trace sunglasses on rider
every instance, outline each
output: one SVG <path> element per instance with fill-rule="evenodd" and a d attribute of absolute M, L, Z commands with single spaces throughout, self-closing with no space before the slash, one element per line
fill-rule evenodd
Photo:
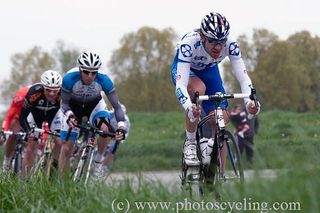
<path fill-rule="evenodd" d="M 213 45 L 219 45 L 217 44 L 225 45 L 226 41 L 227 43 L 227 38 L 223 39 L 218 39 L 208 38 L 209 37 L 206 38 L 209 43 Z"/>
<path fill-rule="evenodd" d="M 94 71 L 94 72 L 86 70 L 82 70 L 82 74 L 83 73 L 86 75 L 90 75 L 88 74 L 95 75 L 99 72 L 98 71 Z"/>
<path fill-rule="evenodd" d="M 58 93 L 60 91 L 60 87 L 58 88 L 52 88 L 44 87 L 44 90 L 48 93 Z"/>

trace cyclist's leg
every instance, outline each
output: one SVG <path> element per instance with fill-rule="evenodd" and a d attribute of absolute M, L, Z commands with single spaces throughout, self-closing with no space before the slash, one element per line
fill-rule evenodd
<path fill-rule="evenodd" d="M 4 146 L 5 151 L 3 163 L 3 167 L 5 168 L 9 166 L 10 164 L 10 160 L 13 158 L 16 144 L 16 136 L 12 135 L 10 135 L 7 140 Z M 10 126 L 10 130 L 14 132 L 18 132 L 21 131 L 21 127 L 19 123 L 18 117 L 17 117 L 13 119 Z"/>
<path fill-rule="evenodd" d="M 37 150 L 38 150 L 38 144 L 36 140 L 34 139 L 39 138 L 39 133 L 35 133 L 33 137 L 29 137 L 27 142 L 24 148 L 24 156 L 22 162 L 22 169 L 24 174 L 26 175 L 31 169 L 34 163 L 35 158 Z M 34 125 L 38 126 L 35 121 L 33 115 L 30 113 L 27 118 L 30 127 Z"/>
<path fill-rule="evenodd" d="M 62 120 L 63 114 L 61 110 L 58 110 L 58 111 L 52 121 L 50 125 L 50 131 L 52 132 L 56 132 L 54 131 L 60 130 L 62 123 L 61 124 Z M 62 142 L 61 138 L 58 137 L 54 137 L 54 146 L 52 152 L 52 156 L 54 160 L 58 161 L 61 150 Z"/>
<path fill-rule="evenodd" d="M 37 149 L 38 149 L 38 145 L 36 141 L 32 139 L 29 139 L 24 149 L 24 155 L 22 163 L 23 173 L 24 174 L 28 174 L 32 167 L 34 163 L 35 158 Z"/>
<path fill-rule="evenodd" d="M 108 113 L 106 109 L 106 105 L 103 99 L 101 99 L 91 113 L 89 118 L 89 122 L 93 125 L 99 128 L 104 132 L 106 132 L 106 133 L 110 131 L 110 126 L 109 122 L 110 114 Z M 106 149 L 111 138 L 107 137 L 103 137 L 99 136 L 98 141 L 98 152 L 96 156 L 95 160 L 99 162 L 102 162 L 104 157 L 103 156 Z"/>
<path fill-rule="evenodd" d="M 90 115 L 89 119 L 90 123 L 99 128 L 106 133 L 113 129 L 109 123 L 110 114 L 107 112 L 106 107 L 104 100 L 100 100 L 100 101 L 94 109 Z M 107 169 L 103 164 L 104 156 L 105 151 L 110 141 L 110 137 L 105 137 L 99 136 L 97 140 L 97 147 L 98 149 L 96 154 L 94 158 L 94 165 L 93 176 L 100 178 L 101 178 L 105 177 Z"/>
<path fill-rule="evenodd" d="M 112 141 L 108 146 L 104 154 L 104 158 L 105 156 L 103 163 L 103 164 L 109 167 L 111 167 L 112 163 L 113 163 L 114 155 L 112 152 L 114 149 L 116 142 L 114 141 Z"/>
<path fill-rule="evenodd" d="M 224 86 L 223 88 L 223 83 L 218 66 L 217 65 L 207 69 L 206 72 L 201 72 L 203 71 L 196 72 L 197 76 L 204 82 L 206 86 L 206 90 L 205 95 L 213 95 L 217 92 L 225 93 Z M 202 103 L 203 108 L 207 114 L 213 113 L 215 108 L 216 108 L 215 103 L 214 101 L 206 101 Z M 223 101 L 220 105 L 223 110 L 223 114 L 225 123 L 227 124 L 229 120 L 229 116 L 227 111 L 226 109 L 228 105 L 227 101 Z M 227 153 L 227 147 L 223 146 L 221 153 L 221 162 L 223 166 L 222 169 L 222 174 L 224 171 L 224 166 L 226 161 Z M 214 120 L 213 119 L 210 123 L 212 127 L 213 133 L 215 133 L 215 131 L 216 125 Z"/>
<path fill-rule="evenodd" d="M 186 163 L 186 164 L 193 165 L 198 165 L 200 162 L 198 158 L 197 159 L 196 144 L 196 135 L 197 121 L 193 122 L 191 122 L 186 113 L 185 118 L 185 123 L 186 139 L 184 149 L 184 155 L 185 153 L 184 159 Z M 206 88 L 205 84 L 203 82 L 195 73 L 191 71 L 189 77 L 189 79 L 187 89 L 190 98 L 193 98 L 195 92 L 199 92 L 200 95 L 204 95 Z M 177 55 L 172 65 L 172 69 L 171 71 L 173 84 L 176 85 L 177 69 Z"/>
<path fill-rule="evenodd" d="M 185 161 L 187 165 L 198 165 L 200 162 L 197 156 L 196 145 L 196 131 L 198 120 L 194 122 L 191 122 L 187 114 L 185 114 L 186 138 L 184 150 L 185 157 Z M 202 81 L 196 76 L 192 74 L 190 75 L 187 89 L 190 97 L 193 98 L 194 94 L 198 91 L 200 95 L 204 95 L 206 88 L 206 87 Z"/>
<path fill-rule="evenodd" d="M 66 121 L 67 121 L 68 117 L 65 115 L 62 116 L 61 129 L 60 136 L 62 143 L 60 152 L 59 156 L 58 165 L 59 176 L 63 178 L 65 171 L 68 171 L 70 166 L 70 159 L 73 149 L 75 142 L 78 137 L 79 133 L 79 129 L 77 128 L 70 130 L 69 126 Z"/>
<path fill-rule="evenodd" d="M 241 156 L 244 150 L 245 149 L 246 149 L 245 145 L 246 147 L 246 139 L 242 138 L 239 136 L 237 136 L 238 140 L 238 144 Z"/>

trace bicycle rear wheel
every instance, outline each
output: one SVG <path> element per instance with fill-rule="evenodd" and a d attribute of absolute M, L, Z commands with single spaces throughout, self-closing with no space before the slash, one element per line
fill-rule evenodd
<path fill-rule="evenodd" d="M 241 163 L 241 159 L 240 152 L 237 141 L 235 139 L 233 135 L 230 131 L 227 130 L 225 133 L 227 147 L 228 151 L 228 156 L 230 164 L 227 164 L 226 169 L 227 167 L 228 173 L 227 179 L 231 179 L 240 180 L 241 182 L 244 181 L 244 174 L 243 169 Z"/>

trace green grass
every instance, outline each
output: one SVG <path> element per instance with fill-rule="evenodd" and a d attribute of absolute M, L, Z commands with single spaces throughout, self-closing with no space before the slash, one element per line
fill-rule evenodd
<path fill-rule="evenodd" d="M 299 114 L 290 112 L 274 111 L 260 113 L 260 130 L 255 140 L 255 158 L 254 163 L 250 168 L 259 170 L 268 168 L 282 170 L 276 179 L 267 179 L 257 177 L 242 184 L 225 184 L 222 193 L 223 202 L 235 202 L 246 203 L 257 210 L 248 212 L 276 212 L 269 209 L 274 202 L 285 202 L 283 206 L 289 205 L 289 202 L 296 202 L 301 212 L 319 212 L 320 208 L 319 199 L 320 183 L 319 179 L 320 171 L 320 162 L 319 158 L 320 150 L 319 128 L 320 124 L 320 112 L 303 113 Z M 201 201 L 193 200 L 183 191 L 179 190 L 179 186 L 169 187 L 157 182 L 150 182 L 140 179 L 138 183 L 132 183 L 132 180 L 126 180 L 118 184 L 106 185 L 102 184 L 92 185 L 85 187 L 67 180 L 63 181 L 56 180 L 49 182 L 41 179 L 21 180 L 0 175 L 0 212 L 112 212 L 112 200 L 129 202 L 131 207 L 129 212 L 178 212 L 172 209 L 168 210 L 139 210 L 134 206 L 134 202 L 139 201 L 169 202 L 173 205 L 186 200 L 192 204 L 201 204 Z M 115 171 L 131 171 L 179 169 L 184 128 L 182 113 L 171 112 L 169 113 L 133 113 L 129 114 L 132 124 L 130 135 L 127 141 L 119 147 L 114 166 Z M 214 198 L 214 194 L 210 193 L 203 198 L 204 204 L 218 202 Z M 185 211 L 179 212 L 206 212 L 204 211 Z M 260 210 L 256 209 L 258 201 Z M 244 212 L 233 209 L 233 212 Z M 227 209 L 223 212 L 232 211 Z M 279 210 L 279 212 L 290 212 Z"/>
<path fill-rule="evenodd" d="M 304 113 L 297 113 L 276 111 L 264 112 L 259 116 L 260 126 L 259 132 L 255 139 L 255 158 L 253 168 L 261 169 L 266 168 L 293 168 L 297 165 L 304 167 L 313 165 L 318 161 L 320 150 L 320 134 L 319 130 L 320 122 L 320 113 L 316 112 Z M 184 117 L 182 113 L 176 112 L 170 112 L 168 113 L 131 113 L 130 115 L 132 126 L 128 140 L 118 150 L 114 167 L 115 171 L 165 170 L 176 169 L 180 169 L 181 153 L 181 148 L 184 138 Z"/>

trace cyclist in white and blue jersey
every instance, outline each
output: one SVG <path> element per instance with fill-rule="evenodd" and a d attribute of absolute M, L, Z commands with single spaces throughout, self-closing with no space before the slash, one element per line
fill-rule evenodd
<path fill-rule="evenodd" d="M 192 166 L 199 165 L 200 162 L 196 153 L 196 142 L 195 138 L 196 132 L 196 128 L 200 115 L 200 108 L 195 106 L 191 99 L 196 91 L 199 91 L 200 95 L 212 95 L 218 92 L 225 92 L 222 79 L 219 70 L 218 65 L 225 57 L 229 58 L 235 75 L 241 86 L 242 93 L 250 93 L 252 84 L 245 67 L 237 41 L 229 37 L 230 28 L 229 23 L 224 16 L 218 13 L 211 12 L 205 16 L 202 20 L 200 29 L 194 30 L 183 36 L 177 46 L 176 53 L 172 67 L 172 78 L 173 82 L 176 87 L 176 96 L 186 112 L 186 141 L 184 149 L 184 155 L 186 164 Z M 249 99 L 244 99 L 246 106 L 250 114 L 257 114 L 260 107 L 256 107 L 253 101 Z M 213 101 L 207 101 L 201 104 L 206 114 L 211 113 L 216 106 Z M 224 111 L 224 118 L 227 123 L 228 115 L 226 110 L 227 106 L 226 101 L 221 104 Z"/>
<path fill-rule="evenodd" d="M 83 52 L 78 59 L 79 67 L 76 67 L 67 72 L 63 79 L 61 94 L 62 98 L 61 109 L 64 115 L 63 116 L 61 132 L 61 138 L 63 142 L 59 159 L 59 172 L 61 176 L 70 164 L 70 159 L 76 139 L 78 138 L 79 133 L 79 129 L 75 127 L 78 121 L 85 119 L 88 120 L 93 125 L 99 128 L 105 132 L 109 132 L 111 127 L 108 121 L 110 116 L 106 109 L 106 104 L 102 98 L 101 92 L 104 92 L 114 109 L 117 122 L 116 136 L 115 140 L 123 140 L 125 137 L 125 117 L 120 105 L 116 90 L 110 78 L 100 70 L 101 62 L 100 58 L 97 54 L 89 52 Z M 104 153 L 110 139 L 111 138 L 98 136 L 98 152 L 95 157 L 94 170 L 94 176 L 99 177 L 104 174 L 103 167 Z"/>

